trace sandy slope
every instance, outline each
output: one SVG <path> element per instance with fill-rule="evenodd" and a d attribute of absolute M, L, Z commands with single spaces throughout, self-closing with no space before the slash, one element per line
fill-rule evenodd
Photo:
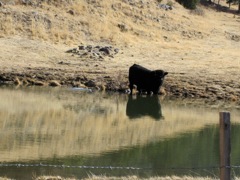
<path fill-rule="evenodd" d="M 147 3 L 142 1 L 112 0 L 102 1 L 80 1 L 73 3 L 66 3 L 62 5 L 45 4 L 32 6 L 24 6 L 20 4 L 11 5 L 7 4 L 0 9 L 0 17 L 2 24 L 0 30 L 0 81 L 26 85 L 27 84 L 46 85 L 53 81 L 52 85 L 82 86 L 86 85 L 113 90 L 123 90 L 128 88 L 128 69 L 134 62 L 151 69 L 163 69 L 169 72 L 163 85 L 167 94 L 179 97 L 202 98 L 209 100 L 232 100 L 238 102 L 240 95 L 240 80 L 239 76 L 240 60 L 240 16 L 229 12 L 217 11 L 208 7 L 200 7 L 202 15 L 197 15 L 186 10 L 177 3 L 173 3 L 173 10 L 164 10 L 153 0 Z M 113 57 L 106 56 L 102 59 L 89 57 L 93 54 L 80 57 L 73 53 L 64 53 L 68 50 L 79 46 L 77 45 L 111 46 L 120 50 Z M 162 1 L 163 5 L 168 1 Z"/>

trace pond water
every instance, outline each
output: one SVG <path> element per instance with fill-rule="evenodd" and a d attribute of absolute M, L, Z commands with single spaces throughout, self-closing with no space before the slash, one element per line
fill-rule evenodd
<path fill-rule="evenodd" d="M 17 179 L 29 179 L 43 175 L 59 175 L 65 177 L 72 177 L 81 178 L 90 175 L 124 176 L 135 175 L 143 177 L 174 175 L 207 176 L 215 177 L 219 175 L 219 111 L 223 110 L 221 104 L 206 107 L 204 104 L 179 100 L 164 99 L 157 96 L 130 96 L 125 94 L 96 92 L 92 93 L 77 89 L 51 88 L 39 88 L 35 87 L 19 88 L 0 87 L 0 177 L 5 177 Z M 240 165 L 240 143 L 238 139 L 240 132 L 240 112 L 236 109 L 230 108 L 231 114 L 232 130 L 231 137 L 232 145 L 231 164 Z M 237 168 L 233 170 L 236 175 L 240 174 Z"/>

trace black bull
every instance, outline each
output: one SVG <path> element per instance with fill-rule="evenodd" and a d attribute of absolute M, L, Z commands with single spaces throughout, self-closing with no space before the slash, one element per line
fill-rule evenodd
<path fill-rule="evenodd" d="M 129 81 L 130 85 L 129 85 L 132 95 L 133 86 L 136 85 L 139 93 L 146 92 L 149 94 L 152 92 L 154 94 L 158 94 L 160 88 L 163 83 L 164 77 L 169 73 L 162 70 L 156 70 L 152 71 L 141 66 L 136 64 L 133 64 L 129 69 Z"/>

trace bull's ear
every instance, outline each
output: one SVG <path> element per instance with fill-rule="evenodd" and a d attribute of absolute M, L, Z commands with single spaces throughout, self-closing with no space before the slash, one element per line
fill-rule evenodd
<path fill-rule="evenodd" d="M 166 76 L 168 73 L 169 72 L 164 72 L 164 76 Z"/>

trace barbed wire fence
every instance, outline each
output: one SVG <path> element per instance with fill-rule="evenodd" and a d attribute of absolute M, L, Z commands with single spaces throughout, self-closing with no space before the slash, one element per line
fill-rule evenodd
<path fill-rule="evenodd" d="M 125 166 L 93 166 L 75 165 L 67 165 L 61 164 L 63 165 L 55 164 L 51 164 L 37 163 L 33 164 L 17 163 L 0 163 L 0 168 L 3 167 L 44 167 L 63 168 L 70 168 L 89 169 L 105 169 L 114 170 L 118 169 L 129 170 L 195 170 L 214 169 L 219 169 L 223 168 L 234 169 L 239 168 L 240 170 L 240 165 L 222 166 L 215 166 L 197 167 L 161 167 L 157 168 L 147 167 L 143 167 Z"/>
<path fill-rule="evenodd" d="M 73 165 L 66 165 L 38 163 L 8 163 L 0 162 L 0 168 L 9 167 L 23 168 L 26 167 L 35 167 L 56 168 L 60 168 L 65 169 L 69 168 L 82 169 L 95 169 L 116 170 L 134 170 L 138 171 L 139 170 L 143 171 L 154 170 L 154 171 L 161 170 L 190 170 L 188 171 L 201 170 L 207 171 L 214 170 L 219 170 L 220 172 L 220 179 L 222 180 L 222 179 L 226 180 L 231 178 L 230 173 L 232 171 L 234 171 L 234 169 L 240 169 L 240 165 L 230 165 L 230 154 L 231 150 L 230 141 L 230 113 L 228 112 L 220 112 L 220 165 L 201 167 L 146 167 L 124 166 L 95 166 Z M 216 176 L 216 174 L 213 175 Z"/>
<path fill-rule="evenodd" d="M 235 172 L 235 169 L 240 169 L 240 165 L 234 165 L 221 167 L 216 165 L 217 166 L 196 167 L 146 167 L 126 166 L 95 166 L 75 165 L 56 164 L 40 163 L 0 163 L 0 168 L 30 168 L 28 167 L 37 168 L 43 168 L 72 169 L 79 169 L 89 171 L 94 173 L 94 170 L 102 170 L 100 171 L 108 170 L 109 175 L 111 175 L 111 171 L 119 170 L 123 170 L 124 172 L 128 172 L 128 171 L 132 172 L 130 174 L 134 175 L 138 174 L 139 171 L 143 172 L 144 171 L 164 171 L 168 170 L 173 171 L 184 171 L 184 173 L 188 173 L 186 175 L 202 176 L 198 173 L 200 172 L 205 172 L 205 174 L 209 174 L 206 176 L 211 177 L 217 178 L 220 176 L 215 172 L 219 172 L 221 168 L 226 168 L 231 170 L 229 171 Z"/>

